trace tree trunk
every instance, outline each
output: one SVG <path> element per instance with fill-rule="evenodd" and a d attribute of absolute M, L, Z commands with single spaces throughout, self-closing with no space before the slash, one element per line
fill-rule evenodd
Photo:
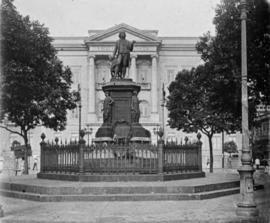
<path fill-rule="evenodd" d="M 24 174 L 28 175 L 28 140 L 27 133 L 29 132 L 25 131 L 23 133 L 24 137 L 23 135 L 25 145 L 24 156 Z"/>
<path fill-rule="evenodd" d="M 212 139 L 212 135 L 207 135 L 208 137 L 209 143 L 210 157 L 210 173 L 214 172 L 213 171 L 213 152 Z"/>

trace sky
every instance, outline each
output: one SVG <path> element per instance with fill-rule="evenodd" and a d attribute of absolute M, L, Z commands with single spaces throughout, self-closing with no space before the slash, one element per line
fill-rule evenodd
<path fill-rule="evenodd" d="M 212 21 L 215 15 L 215 9 L 220 0 L 15 0 L 14 3 L 20 13 L 25 16 L 30 15 L 31 20 L 38 20 L 48 28 L 51 36 L 87 36 L 89 29 L 107 29 L 113 26 L 121 23 L 125 23 L 138 29 L 142 29 L 159 30 L 158 36 L 200 36 L 209 30 L 214 36 L 215 30 Z"/>

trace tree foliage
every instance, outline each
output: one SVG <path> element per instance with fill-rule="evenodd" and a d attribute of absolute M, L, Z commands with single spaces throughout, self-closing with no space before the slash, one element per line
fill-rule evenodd
<path fill-rule="evenodd" d="M 239 5 L 240 0 L 232 1 L 222 0 L 216 9 L 216 15 L 214 19 L 214 24 L 216 27 L 216 36 L 212 37 L 209 32 L 202 36 L 196 46 L 197 51 L 201 54 L 201 58 L 205 63 L 189 71 L 185 70 L 178 73 L 176 80 L 171 83 L 169 87 L 170 94 L 168 98 L 167 107 L 169 111 L 169 123 L 170 127 L 180 129 L 186 132 L 202 131 L 209 138 L 210 154 L 210 170 L 212 173 L 213 163 L 213 158 L 212 137 L 214 133 L 218 133 L 222 131 L 233 132 L 241 128 L 241 26 Z M 256 1 L 248 0 L 247 41 L 249 102 L 250 114 L 255 115 L 255 104 L 263 103 L 269 104 L 270 92 L 270 59 L 270 44 L 269 7 L 265 0 L 260 0 Z"/>
<path fill-rule="evenodd" d="M 208 32 L 202 37 L 196 47 L 201 56 L 202 60 L 207 64 L 212 67 L 213 96 L 216 100 L 212 100 L 214 104 L 215 109 L 222 111 L 230 112 L 237 119 L 241 119 L 241 31 L 240 8 L 240 0 L 232 1 L 224 0 L 216 7 L 216 15 L 213 22 L 216 27 L 216 36 L 212 38 Z M 264 0 L 247 0 L 247 8 L 248 12 L 247 17 L 247 57 L 249 102 L 251 119 L 252 120 L 255 113 L 255 106 L 260 103 L 270 104 L 270 27 L 269 20 L 270 12 L 268 3 Z"/>
<path fill-rule="evenodd" d="M 2 23 L 2 36 L 1 40 L 2 52 L 2 69 L 3 73 L 2 82 L 2 100 L 3 112 L 9 121 L 21 130 L 12 130 L 2 125 L 2 127 L 23 137 L 26 145 L 28 144 L 27 132 L 32 129 L 41 124 L 49 128 L 56 130 L 64 130 L 66 123 L 66 115 L 68 109 L 74 109 L 76 106 L 74 94 L 70 92 L 72 73 L 68 67 L 64 67 L 61 61 L 57 58 L 55 49 L 52 44 L 52 39 L 49 35 L 49 30 L 37 21 L 31 21 L 29 17 L 20 15 L 13 4 L 13 0 L 3 0 L 1 9 Z"/>
<path fill-rule="evenodd" d="M 236 143 L 233 141 L 227 141 L 229 142 L 225 142 L 224 145 L 224 152 L 226 152 L 230 154 L 231 156 L 231 153 L 236 153 L 238 152 Z"/>
<path fill-rule="evenodd" d="M 212 98 L 212 82 L 210 78 L 208 78 L 211 68 L 206 65 L 202 65 L 187 71 L 189 70 L 184 70 L 178 73 L 175 80 L 169 86 L 169 94 L 167 103 L 167 107 L 169 111 L 169 123 L 170 127 L 180 129 L 186 132 L 195 132 L 200 131 L 208 137 L 210 148 L 210 170 L 212 173 L 213 167 L 213 155 L 212 138 L 214 134 L 225 130 L 229 133 L 234 131 L 237 127 L 237 124 L 230 113 L 225 112 L 221 113 L 213 107 Z"/>

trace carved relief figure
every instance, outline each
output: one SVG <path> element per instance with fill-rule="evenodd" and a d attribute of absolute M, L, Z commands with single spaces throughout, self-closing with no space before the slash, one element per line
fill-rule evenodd
<path fill-rule="evenodd" d="M 133 123 L 137 123 L 139 122 L 140 114 L 139 104 L 140 102 L 137 96 L 137 91 L 133 91 L 133 94 L 131 100 L 131 122 Z"/>
<path fill-rule="evenodd" d="M 131 41 L 125 40 L 126 36 L 125 32 L 120 32 L 119 35 L 119 40 L 116 42 L 113 54 L 113 58 L 117 58 L 116 64 L 114 72 L 115 76 L 116 75 L 120 74 L 120 79 L 123 79 L 125 76 L 126 72 L 126 68 L 129 67 L 130 57 L 130 53 L 133 49 L 133 48 L 135 41 L 129 42 Z"/>
<path fill-rule="evenodd" d="M 103 122 L 106 124 L 111 124 L 112 120 L 112 108 L 114 101 L 111 97 L 110 98 L 109 92 L 105 92 L 105 98 L 103 106 Z"/>

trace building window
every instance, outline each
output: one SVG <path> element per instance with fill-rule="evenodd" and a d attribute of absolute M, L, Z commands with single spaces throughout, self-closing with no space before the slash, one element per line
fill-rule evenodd
<path fill-rule="evenodd" d="M 147 83 L 151 82 L 151 66 L 149 61 L 145 60 L 141 60 L 137 62 L 137 81 L 140 83 Z"/>
<path fill-rule="evenodd" d="M 76 142 L 74 141 L 78 142 L 79 139 L 78 134 L 79 133 L 71 133 L 71 140 L 70 138 L 71 142 Z"/>
<path fill-rule="evenodd" d="M 78 117 L 78 108 L 76 107 L 75 109 L 71 110 L 71 119 L 77 119 Z"/>
<path fill-rule="evenodd" d="M 111 77 L 110 72 L 110 67 L 108 63 L 108 61 L 104 60 L 99 60 L 98 62 L 97 60 L 96 67 L 96 82 L 99 83 L 105 83 L 109 81 Z"/>
<path fill-rule="evenodd" d="M 77 90 L 79 82 L 80 84 L 81 82 L 81 66 L 72 66 L 70 67 L 72 74 L 72 79 L 73 83 L 71 87 L 72 90 Z"/>
<path fill-rule="evenodd" d="M 167 83 L 169 83 L 173 81 L 174 81 L 175 77 L 175 70 L 171 69 L 170 69 L 168 70 L 167 71 Z"/>
<path fill-rule="evenodd" d="M 269 128 L 268 123 L 263 123 L 262 126 L 262 135 L 267 135 L 269 130 Z"/>
<path fill-rule="evenodd" d="M 140 109 L 141 117 L 149 117 L 150 114 L 149 109 L 149 103 L 146 101 L 142 101 L 140 104 Z"/>
<path fill-rule="evenodd" d="M 232 141 L 236 142 L 236 136 L 235 135 L 231 135 L 229 136 L 228 137 L 228 141 Z"/>

